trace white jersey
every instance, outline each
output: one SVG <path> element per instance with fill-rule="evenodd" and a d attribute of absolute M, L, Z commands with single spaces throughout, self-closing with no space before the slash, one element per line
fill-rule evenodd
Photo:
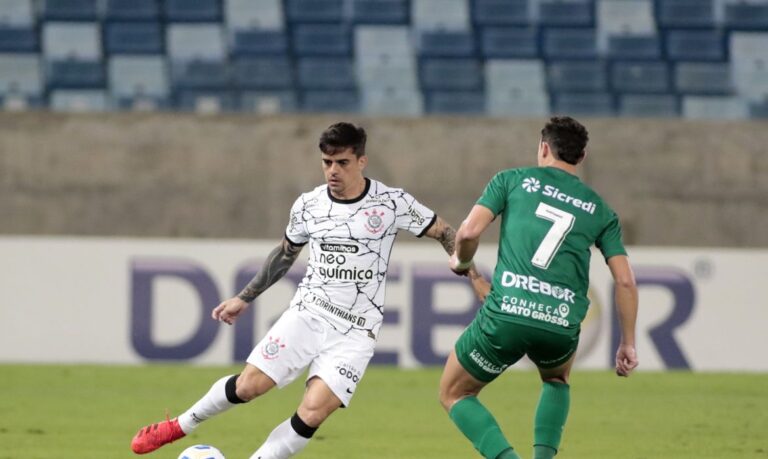
<path fill-rule="evenodd" d="M 291 307 L 309 311 L 321 316 L 343 334 L 354 329 L 368 331 L 376 336 L 383 319 L 386 278 L 391 250 L 398 230 L 407 230 L 420 238 L 436 220 L 436 214 L 402 189 L 391 188 L 377 181 L 366 178 L 366 189 L 360 197 L 349 200 L 340 200 L 332 197 L 326 184 L 301 195 L 293 205 L 285 235 L 288 240 L 297 246 L 309 242 L 310 250 L 307 271 L 291 302 Z"/>

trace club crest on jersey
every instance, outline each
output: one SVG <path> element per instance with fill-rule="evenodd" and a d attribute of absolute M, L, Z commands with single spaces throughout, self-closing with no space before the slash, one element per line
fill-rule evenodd
<path fill-rule="evenodd" d="M 383 221 L 384 211 L 378 212 L 375 208 L 370 211 L 365 211 L 364 214 L 368 217 L 366 222 L 365 227 L 368 231 L 374 234 L 380 232 L 383 228 Z"/>
<path fill-rule="evenodd" d="M 524 190 L 530 193 L 539 191 L 541 185 L 538 179 L 532 177 L 528 177 L 523 180 L 522 186 Z"/>
<path fill-rule="evenodd" d="M 262 348 L 262 356 L 268 360 L 272 360 L 278 358 L 280 349 L 286 347 L 286 345 L 280 343 L 280 338 L 274 338 L 269 335 L 268 340 Z"/>

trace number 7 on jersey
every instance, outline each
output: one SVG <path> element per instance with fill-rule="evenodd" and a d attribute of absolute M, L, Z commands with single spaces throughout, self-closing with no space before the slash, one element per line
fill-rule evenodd
<path fill-rule="evenodd" d="M 575 220 L 574 215 L 549 205 L 542 202 L 538 206 L 535 212 L 537 217 L 553 222 L 552 226 L 547 233 L 536 251 L 531 261 L 534 266 L 544 269 L 548 268 L 555 254 L 562 244 L 565 238 L 572 228 Z"/>

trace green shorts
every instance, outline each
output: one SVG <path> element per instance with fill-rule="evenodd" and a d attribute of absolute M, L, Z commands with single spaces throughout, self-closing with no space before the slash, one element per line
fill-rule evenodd
<path fill-rule="evenodd" d="M 457 341 L 455 347 L 456 356 L 464 369 L 477 379 L 484 382 L 491 382 L 508 367 L 514 364 L 526 355 L 540 368 L 555 368 L 568 361 L 578 348 L 579 334 L 570 335 L 560 334 L 520 323 L 495 319 L 481 308 L 474 320 L 465 330 Z"/>

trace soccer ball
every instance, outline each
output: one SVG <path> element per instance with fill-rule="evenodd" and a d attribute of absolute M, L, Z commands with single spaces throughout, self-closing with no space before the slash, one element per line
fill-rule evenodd
<path fill-rule="evenodd" d="M 225 459 L 225 456 L 215 447 L 208 445 L 193 445 L 184 450 L 179 456 L 178 459 Z"/>

